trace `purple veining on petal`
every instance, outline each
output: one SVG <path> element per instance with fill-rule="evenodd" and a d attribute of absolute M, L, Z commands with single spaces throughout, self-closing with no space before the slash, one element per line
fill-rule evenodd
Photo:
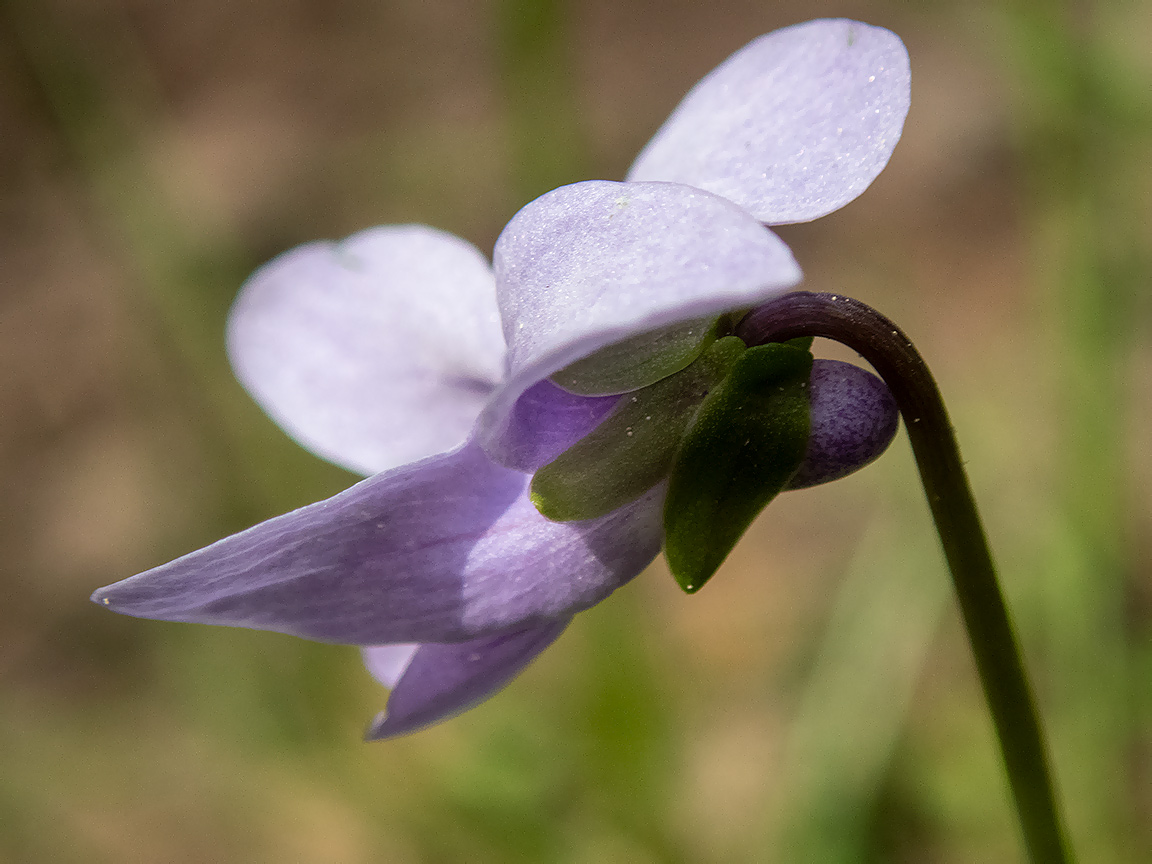
<path fill-rule="evenodd" d="M 908 55 L 899 37 L 887 30 L 854 21 L 839 19 L 812 21 L 768 33 L 738 51 L 696 84 L 637 158 L 628 175 L 629 180 L 664 180 L 696 186 L 733 200 L 768 225 L 810 221 L 840 208 L 863 192 L 886 165 L 900 137 L 910 102 L 910 75 Z"/>
<path fill-rule="evenodd" d="M 872 373 L 849 363 L 821 359 L 814 362 L 810 380 L 811 432 L 804 462 L 787 485 L 786 489 L 800 489 L 839 479 L 865 466 L 880 456 L 892 441 L 898 429 L 899 413 L 894 399 L 884 382 Z"/>
<path fill-rule="evenodd" d="M 97 591 L 91 599 L 119 612 L 140 617 L 266 629 L 324 641 L 366 645 L 406 642 L 456 642 L 499 631 L 548 623 L 594 605 L 642 570 L 658 553 L 661 541 L 662 488 L 603 518 L 579 523 L 555 523 L 542 518 L 527 496 L 529 475 L 492 464 L 477 446 L 470 444 L 459 450 L 374 476 L 329 499 L 270 520 L 162 566 Z"/>
<path fill-rule="evenodd" d="M 377 740 L 404 734 L 450 718 L 495 695 L 561 635 L 571 619 L 561 619 L 536 627 L 498 634 L 455 644 L 424 644 L 416 651 L 389 697 L 386 711 L 377 717 L 366 735 L 367 740 Z M 366 663 L 373 664 L 370 653 L 378 649 L 366 648 Z"/>

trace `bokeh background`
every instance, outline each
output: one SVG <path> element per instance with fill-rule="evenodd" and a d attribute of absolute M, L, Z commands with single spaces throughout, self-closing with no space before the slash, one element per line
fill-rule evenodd
<path fill-rule="evenodd" d="M 1038 690 L 1075 843 L 1084 862 L 1152 861 L 1152 51 L 1152 4 L 1128 0 L 940 2 L 708 0 L 2 0 L 0 29 L 0 862 L 1009 862 L 1023 860 L 1004 780 L 962 627 L 903 433 L 881 461 L 850 479 L 776 500 L 701 595 L 681 595 L 660 562 L 610 601 L 577 618 L 569 633 L 501 696 L 450 723 L 395 742 L 363 745 L 360 734 L 386 697 L 360 667 L 356 650 L 269 634 L 140 621 L 111 615 L 86 602 L 91 590 L 348 485 L 355 479 L 298 449 L 243 395 L 224 362 L 222 327 L 231 297 L 253 267 L 295 244 L 389 222 L 424 222 L 462 234 L 487 252 L 508 217 L 535 195 L 579 178 L 618 178 L 689 85 L 753 36 L 815 16 L 851 16 L 898 31 L 913 58 L 913 110 L 890 166 L 860 200 L 819 222 L 782 229 L 814 289 L 851 293 L 895 318 L 922 348 L 948 400 Z"/>

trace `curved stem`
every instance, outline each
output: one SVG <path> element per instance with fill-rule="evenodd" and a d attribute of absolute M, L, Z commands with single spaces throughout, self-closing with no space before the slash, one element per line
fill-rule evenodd
<path fill-rule="evenodd" d="M 1030 859 L 1037 864 L 1069 864 L 1073 859 L 1065 843 L 1042 731 L 1014 632 L 995 573 L 995 569 L 945 406 L 931 373 L 911 342 L 892 322 L 863 303 L 841 295 L 797 292 L 782 296 L 748 313 L 735 331 L 749 346 L 804 336 L 817 336 L 836 340 L 859 352 L 886 382 L 898 405 L 906 426 L 925 491 L 953 579 L 978 671 L 996 729 Z"/>

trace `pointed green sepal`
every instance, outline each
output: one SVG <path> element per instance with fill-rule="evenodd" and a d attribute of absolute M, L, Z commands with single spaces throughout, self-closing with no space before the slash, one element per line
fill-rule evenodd
<path fill-rule="evenodd" d="M 697 412 L 672 467 L 665 509 L 665 555 L 674 577 L 686 592 L 695 592 L 712 576 L 758 513 L 771 501 L 801 465 L 807 448 L 810 425 L 808 386 L 812 363 L 811 353 L 794 345 L 772 343 L 745 350 L 728 377 L 708 395 Z"/>
<path fill-rule="evenodd" d="M 683 370 L 695 361 L 719 335 L 721 318 L 706 318 L 684 322 L 641 334 L 605 348 L 553 374 L 550 380 L 567 391 L 581 395 L 607 395 L 630 392 L 644 388 Z"/>
<path fill-rule="evenodd" d="M 642 390 L 623 396 L 614 411 L 591 433 L 534 474 L 531 486 L 531 499 L 543 516 L 554 521 L 574 521 L 600 517 L 634 500 L 666 477 L 687 427 L 702 399 L 727 376 L 745 350 L 744 342 L 731 336 L 716 340 L 691 366 Z"/>

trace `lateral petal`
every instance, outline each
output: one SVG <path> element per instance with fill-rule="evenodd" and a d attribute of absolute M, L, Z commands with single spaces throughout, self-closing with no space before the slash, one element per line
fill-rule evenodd
<path fill-rule="evenodd" d="M 464 442 L 487 397 L 502 376 L 504 348 L 495 301 L 494 280 L 486 258 L 463 239 L 422 225 L 374 227 L 338 243 L 313 243 L 292 250 L 259 269 L 243 287 L 231 311 L 228 327 L 228 352 L 237 377 L 273 419 L 306 448 L 350 470 L 368 475 L 454 448 Z"/>
<path fill-rule="evenodd" d="M 672 324 L 753 306 L 795 285 L 802 275 L 786 245 L 754 218 L 730 202 L 702 190 L 670 183 L 626 183 L 587 181 L 556 189 L 524 207 L 511 221 L 497 241 L 494 256 L 498 300 L 508 350 L 509 372 L 480 417 L 477 438 L 496 462 L 518 464 L 513 420 L 517 400 L 537 382 L 609 345 L 633 339 L 637 353 L 645 350 L 640 337 Z M 658 335 L 654 337 L 653 350 L 660 350 Z"/>

